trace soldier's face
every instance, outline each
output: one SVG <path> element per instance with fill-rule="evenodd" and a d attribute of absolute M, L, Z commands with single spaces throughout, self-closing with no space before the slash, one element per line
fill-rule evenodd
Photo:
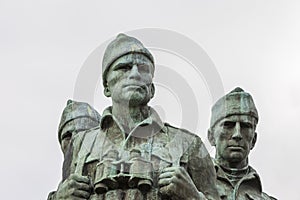
<path fill-rule="evenodd" d="M 251 149 L 253 148 L 256 141 L 256 135 L 255 131 L 256 125 L 256 119 L 250 116 L 246 115 L 234 115 L 225 118 L 218 122 L 215 126 L 213 130 L 213 135 L 216 148 L 216 157 L 219 161 L 227 163 L 230 167 L 233 164 L 239 164 L 237 163 L 247 162 L 247 158 Z"/>
<path fill-rule="evenodd" d="M 153 96 L 154 94 L 154 87 L 152 83 L 154 67 L 151 61 L 145 56 L 141 54 L 128 54 L 117 59 L 112 65 L 109 70 L 107 74 L 107 87 L 108 91 L 104 91 L 106 96 L 111 96 L 113 102 L 135 106 L 142 105 L 146 105 Z"/>
<path fill-rule="evenodd" d="M 64 155 L 68 147 L 72 137 L 79 132 L 82 131 L 88 130 L 95 127 L 99 125 L 99 123 L 90 119 L 91 118 L 85 117 L 84 118 L 80 118 L 74 119 L 68 122 L 63 128 L 60 136 L 61 138 L 61 148 Z"/>

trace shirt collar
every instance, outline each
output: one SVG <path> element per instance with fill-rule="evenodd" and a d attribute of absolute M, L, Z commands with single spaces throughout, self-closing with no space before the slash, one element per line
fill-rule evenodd
<path fill-rule="evenodd" d="M 148 125 L 158 131 L 163 130 L 161 131 L 166 132 L 166 128 L 160 118 L 158 114 L 153 108 L 149 107 L 149 111 L 150 113 L 149 117 L 144 120 L 138 124 L 139 127 Z M 112 106 L 108 107 L 103 111 L 103 113 L 100 122 L 100 127 L 102 131 L 103 131 L 112 126 L 114 123 L 117 124 L 120 129 L 124 132 L 122 127 L 119 123 L 117 119 L 113 116 L 112 111 Z"/>
<path fill-rule="evenodd" d="M 255 169 L 254 170 L 251 166 L 247 166 L 249 167 L 249 173 L 242 178 L 241 181 L 242 182 L 248 180 L 254 181 L 258 184 L 255 184 L 258 188 L 261 193 L 262 191 L 262 186 L 260 178 L 258 174 Z M 227 178 L 226 174 L 222 168 L 216 161 L 217 160 L 213 159 L 212 158 L 215 169 L 217 177 L 217 179 L 225 180 L 229 182 L 231 181 Z"/>

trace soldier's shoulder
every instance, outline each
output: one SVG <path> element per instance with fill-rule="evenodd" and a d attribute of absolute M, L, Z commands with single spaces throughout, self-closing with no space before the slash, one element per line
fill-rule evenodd
<path fill-rule="evenodd" d="M 169 134 L 177 135 L 178 134 L 183 137 L 193 139 L 199 138 L 200 140 L 200 137 L 194 133 L 193 133 L 186 129 L 182 128 L 176 127 L 170 124 L 165 122 L 164 124 L 166 128 L 167 129 Z"/>
<path fill-rule="evenodd" d="M 99 133 L 100 132 L 100 128 L 101 127 L 97 126 L 95 127 L 94 127 L 90 129 L 78 132 L 74 137 L 73 139 L 73 143 L 81 143 L 85 138 L 94 136 L 95 135 Z"/>
<path fill-rule="evenodd" d="M 258 180 L 261 185 L 261 183 L 260 177 L 257 171 L 251 166 L 249 166 L 250 170 L 250 173 L 255 175 L 255 176 Z M 277 199 L 271 196 L 264 192 L 262 192 L 262 196 L 264 200 L 277 200 Z"/>
<path fill-rule="evenodd" d="M 84 131 L 82 131 L 88 133 L 99 132 L 100 130 L 100 125 L 97 126 L 92 128 Z"/>
<path fill-rule="evenodd" d="M 88 130 L 82 131 L 77 133 L 75 137 L 73 138 L 72 139 L 73 152 L 77 152 L 74 154 L 78 154 L 81 150 L 83 145 L 85 149 L 87 149 L 91 148 L 97 136 L 100 131 L 100 129 L 99 127 L 95 127 Z M 73 156 L 77 156 L 79 155 L 75 155 Z"/>

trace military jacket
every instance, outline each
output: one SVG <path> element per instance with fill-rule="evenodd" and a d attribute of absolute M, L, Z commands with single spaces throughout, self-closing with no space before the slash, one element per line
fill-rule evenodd
<path fill-rule="evenodd" d="M 217 176 L 217 186 L 218 192 L 220 196 L 220 199 L 225 200 L 277 200 L 273 197 L 269 197 L 266 193 L 262 192 L 262 185 L 258 174 L 250 165 L 248 168 L 248 173 L 239 180 L 236 184 L 232 184 L 232 183 L 227 176 L 223 169 L 214 161 L 215 168 Z"/>
<path fill-rule="evenodd" d="M 216 176 L 212 162 L 208 153 L 200 138 L 196 135 L 191 133 L 186 130 L 176 128 L 166 123 L 162 123 L 158 115 L 154 110 L 150 108 L 150 116 L 135 127 L 130 133 L 126 133 L 119 124 L 111 112 L 111 107 L 108 107 L 103 113 L 99 127 L 84 132 L 78 133 L 72 142 L 71 152 L 65 161 L 63 176 L 65 180 L 71 173 L 78 173 L 82 175 L 89 176 L 94 187 L 94 191 L 92 191 L 91 200 L 111 200 L 126 199 L 147 200 L 174 199 L 171 197 L 163 196 L 159 193 L 158 182 L 158 177 L 164 168 L 172 166 L 181 166 L 185 168 L 189 174 L 198 190 L 204 194 L 207 199 L 219 199 L 215 184 Z M 146 190 L 141 190 L 142 187 L 131 181 L 136 177 L 147 180 L 150 185 L 150 189 Z M 137 149 L 142 159 L 129 159 L 133 149 Z M 120 163 L 122 166 L 118 168 L 112 167 L 105 169 L 106 163 Z M 116 162 L 111 158 L 106 159 L 108 155 L 117 155 L 113 152 L 117 152 L 118 158 Z M 109 174 L 113 169 L 113 175 Z M 98 189 L 99 180 L 101 183 Z M 125 166 L 126 162 L 130 164 Z M 105 179 L 104 183 L 100 181 Z M 102 190 L 104 184 L 104 192 Z"/>

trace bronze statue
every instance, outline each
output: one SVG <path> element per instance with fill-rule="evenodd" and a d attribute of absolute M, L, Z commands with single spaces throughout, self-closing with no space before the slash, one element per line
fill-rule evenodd
<path fill-rule="evenodd" d="M 211 145 L 216 147 L 216 153 L 214 161 L 217 177 L 217 187 L 221 199 L 236 200 L 265 200 L 276 199 L 269 196 L 262 191 L 262 185 L 258 173 L 248 164 L 248 156 L 251 150 L 253 149 L 257 139 L 256 126 L 258 122 L 258 113 L 251 95 L 240 88 L 236 88 L 228 94 L 221 98 L 213 105 L 210 125 L 210 129 L 208 131 L 208 137 Z"/>
<path fill-rule="evenodd" d="M 105 52 L 102 65 L 102 73 L 104 89 L 104 94 L 112 99 L 112 106 L 105 109 L 100 120 L 100 126 L 77 134 L 72 139 L 70 147 L 71 153 L 65 156 L 63 179 L 52 199 L 68 200 L 79 199 L 102 200 L 115 200 L 122 199 L 126 200 L 183 199 L 208 199 L 219 200 L 215 183 L 216 176 L 211 159 L 204 145 L 198 136 L 182 129 L 176 128 L 161 121 L 158 115 L 147 103 L 154 97 L 155 89 L 152 81 L 155 67 L 153 56 L 138 39 L 120 33 L 108 46 Z"/>
<path fill-rule="evenodd" d="M 75 137 L 76 134 L 81 131 L 88 130 L 95 127 L 99 126 L 100 120 L 100 116 L 98 112 L 91 106 L 87 103 L 83 102 L 78 102 L 73 100 L 69 100 L 68 99 L 67 104 L 62 113 L 62 114 L 58 129 L 58 138 L 64 157 L 68 156 L 69 155 L 65 155 L 69 153 L 67 150 L 69 147 L 72 137 Z M 57 191 L 49 192 L 48 199 L 52 199 L 56 192 Z M 69 170 L 70 169 L 65 169 L 65 171 Z"/>

